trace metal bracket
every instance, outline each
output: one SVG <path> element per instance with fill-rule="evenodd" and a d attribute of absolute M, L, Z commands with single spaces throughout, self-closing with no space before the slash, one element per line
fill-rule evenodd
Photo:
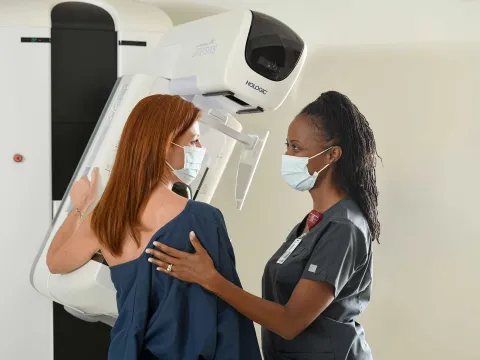
<path fill-rule="evenodd" d="M 246 134 L 237 131 L 225 125 L 226 121 L 230 115 L 217 111 L 211 109 L 205 114 L 201 117 L 200 121 L 204 123 L 226 135 L 236 140 L 244 145 L 246 149 L 253 149 L 258 141 L 258 136 L 254 135 Z"/>

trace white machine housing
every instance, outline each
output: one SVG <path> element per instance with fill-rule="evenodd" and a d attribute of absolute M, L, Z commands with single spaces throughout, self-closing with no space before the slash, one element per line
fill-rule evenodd
<path fill-rule="evenodd" d="M 243 164 L 246 169 L 246 181 L 242 190 L 242 204 L 246 194 L 269 132 L 258 134 L 244 134 L 238 121 L 232 116 L 278 108 L 291 90 L 305 60 L 306 50 L 302 40 L 295 34 L 295 41 L 291 40 L 293 32 L 287 26 L 268 16 L 247 11 L 236 11 L 217 15 L 173 28 L 163 36 L 152 55 L 149 71 L 145 74 L 123 76 L 118 80 L 62 201 L 32 269 L 31 280 L 33 285 L 42 295 L 64 305 L 76 314 L 83 314 L 86 321 L 101 321 L 113 326 L 117 313 L 115 290 L 111 281 L 109 269 L 101 256 L 97 256 L 78 270 L 64 275 L 52 275 L 46 265 L 46 255 L 53 237 L 65 218 L 69 209 L 68 195 L 73 182 L 89 172 L 93 166 L 101 169 L 96 201 L 100 199 L 114 161 L 116 148 L 128 115 L 139 100 L 150 94 L 179 94 L 192 101 L 203 109 L 202 122 L 212 128 L 220 131 L 210 132 L 210 139 L 203 137 L 202 142 L 211 154 L 210 143 L 215 150 L 210 156 L 208 165 L 211 171 L 201 174 L 202 182 L 209 184 L 207 193 L 198 192 L 197 200 L 209 202 L 235 144 L 232 138 L 244 144 Z M 221 26 L 226 33 L 212 43 L 218 46 L 208 54 L 199 49 L 210 36 L 212 26 Z M 268 29 L 278 31 L 266 39 L 256 39 L 252 34 L 269 34 Z M 252 80 L 264 85 L 263 91 L 247 83 Z M 289 34 L 289 41 L 279 40 L 278 34 Z M 267 51 L 274 46 L 283 46 L 284 51 Z M 293 47 L 299 48 L 294 57 L 291 53 Z M 158 74 L 153 74 L 156 64 L 158 68 Z M 236 74 L 234 66 L 241 70 Z M 200 36 L 203 31 L 209 36 Z M 196 191 L 202 186 L 198 182 Z"/>
<path fill-rule="evenodd" d="M 223 95 L 225 101 L 220 102 L 219 107 L 234 114 L 257 112 L 277 109 L 288 95 L 300 72 L 306 55 L 306 49 L 300 37 L 289 28 L 275 19 L 267 15 L 246 10 L 227 12 L 174 27 L 162 39 L 160 46 L 150 60 L 151 72 L 172 80 L 171 88 L 173 93 L 184 95 L 200 94 L 206 96 Z"/>

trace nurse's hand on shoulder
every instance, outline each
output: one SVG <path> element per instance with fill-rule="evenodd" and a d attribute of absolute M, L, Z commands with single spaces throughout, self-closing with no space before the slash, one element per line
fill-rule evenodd
<path fill-rule="evenodd" d="M 145 251 L 153 256 L 148 260 L 158 266 L 157 270 L 186 282 L 198 284 L 208 290 L 210 284 L 214 279 L 217 273 L 212 260 L 208 253 L 202 246 L 193 232 L 190 232 L 190 238 L 191 242 L 196 252 L 192 254 L 174 249 L 158 242 L 154 242 L 154 246 L 158 248 L 160 251 L 149 249 Z"/>

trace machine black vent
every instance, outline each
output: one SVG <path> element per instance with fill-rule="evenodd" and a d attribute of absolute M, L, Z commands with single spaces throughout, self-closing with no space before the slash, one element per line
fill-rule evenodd
<path fill-rule="evenodd" d="M 192 199 L 192 191 L 189 185 L 185 185 L 187 184 L 180 182 L 178 182 L 173 185 L 172 190 L 175 193 L 188 199 Z"/>
<path fill-rule="evenodd" d="M 34 37 L 21 37 L 21 42 L 24 43 L 50 43 L 50 38 Z"/>
<path fill-rule="evenodd" d="M 256 107 L 258 108 L 246 109 L 237 111 L 237 114 L 240 115 L 256 113 L 260 113 L 264 111 L 264 109 L 260 107 Z"/>
<path fill-rule="evenodd" d="M 136 46 L 145 47 L 147 46 L 147 42 L 145 41 L 135 41 L 125 40 L 121 40 L 120 42 L 119 40 L 119 45 L 122 46 Z"/>
<path fill-rule="evenodd" d="M 209 169 L 208 167 L 207 167 L 203 175 L 193 198 L 193 200 L 196 200 L 197 197 L 203 184 L 206 177 L 208 173 Z"/>
<path fill-rule="evenodd" d="M 249 104 L 236 97 L 233 95 L 228 95 L 225 97 L 233 101 L 241 106 L 250 106 Z"/>
<path fill-rule="evenodd" d="M 294 31 L 280 21 L 262 13 L 252 11 L 252 21 L 250 31 L 247 40 L 245 54 L 246 62 L 252 70 L 270 80 L 275 81 L 281 81 L 288 77 L 295 67 L 304 49 L 304 42 Z"/>
<path fill-rule="evenodd" d="M 235 96 L 235 94 L 231 91 L 225 90 L 227 91 L 220 91 L 201 94 L 205 97 L 222 96 L 223 96 L 238 104 L 238 105 L 246 107 L 251 105 L 247 103 Z"/>

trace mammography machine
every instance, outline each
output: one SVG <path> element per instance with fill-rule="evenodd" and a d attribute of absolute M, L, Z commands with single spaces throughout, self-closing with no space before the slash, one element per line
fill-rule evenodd
<path fill-rule="evenodd" d="M 60 304 L 52 303 L 51 298 L 40 296 L 30 283 L 31 265 L 36 259 L 46 233 L 52 222 L 56 204 L 60 203 L 117 79 L 128 74 L 148 73 L 147 62 L 162 36 L 173 27 L 172 21 L 163 10 L 156 6 L 131 0 L 90 0 L 76 1 L 54 0 L 1 0 L 0 5 L 0 102 L 0 180 L 0 283 L 9 285 L 1 292 L 0 311 L 0 359 L 31 359 L 44 360 L 59 359 L 104 359 L 108 343 L 109 327 L 101 323 L 87 323 L 70 316 Z M 22 251 L 22 261 L 15 260 L 13 254 Z M 85 346 L 74 339 L 81 339 L 96 346 Z"/>
<path fill-rule="evenodd" d="M 301 38 L 285 25 L 272 17 L 248 10 L 228 12 L 173 27 L 163 35 L 156 46 L 149 52 L 145 72 L 123 75 L 117 80 L 78 166 L 59 207 L 32 269 L 31 281 L 36 290 L 46 297 L 65 306 L 72 313 L 88 321 L 101 321 L 113 326 L 117 313 L 115 291 L 110 279 L 109 269 L 100 254 L 76 271 L 63 275 L 52 275 L 46 265 L 46 254 L 53 237 L 67 215 L 70 206 L 68 194 L 73 183 L 82 176 L 89 174 L 92 167 L 100 167 L 100 176 L 95 203 L 99 200 L 108 180 L 110 170 L 115 160 L 116 148 L 125 122 L 130 112 L 139 100 L 151 94 L 178 94 L 203 109 L 201 120 L 202 143 L 207 149 L 208 156 L 198 177 L 191 187 L 196 200 L 206 202 L 210 201 L 234 148 L 235 142 L 241 143 L 243 147 L 237 175 L 236 194 L 237 207 L 241 209 L 269 132 L 244 133 L 239 121 L 242 116 L 252 113 L 274 110 L 280 106 L 292 88 L 302 68 L 306 55 L 306 48 Z"/>

